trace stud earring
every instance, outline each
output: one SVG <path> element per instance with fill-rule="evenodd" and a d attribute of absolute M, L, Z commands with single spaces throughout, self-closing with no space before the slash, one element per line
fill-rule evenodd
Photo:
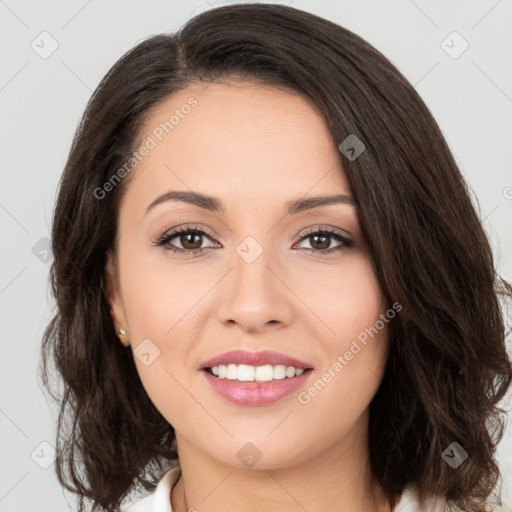
<path fill-rule="evenodd" d="M 120 336 L 124 336 L 126 335 L 126 331 L 124 329 L 120 328 L 119 328 L 117 332 L 118 335 Z"/>

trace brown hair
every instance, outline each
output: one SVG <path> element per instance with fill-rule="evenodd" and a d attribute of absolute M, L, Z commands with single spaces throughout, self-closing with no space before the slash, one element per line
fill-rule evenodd
<path fill-rule="evenodd" d="M 241 78 L 294 91 L 313 102 L 327 124 L 336 146 L 353 133 L 365 144 L 365 151 L 355 160 L 339 154 L 358 204 L 360 219 L 382 289 L 390 303 L 397 302 L 403 307 L 391 324 L 391 351 L 381 385 L 370 405 L 370 456 L 373 472 L 394 505 L 406 485 L 415 485 L 420 495 L 439 494 L 467 511 L 481 512 L 500 475 L 493 454 L 504 429 L 498 406 L 510 383 L 512 371 L 505 348 L 504 325 L 497 292 L 511 293 L 512 289 L 495 272 L 492 253 L 463 178 L 435 120 L 418 94 L 392 63 L 368 43 L 345 28 L 304 11 L 280 5 L 244 4 L 214 8 L 193 18 L 175 34 L 157 35 L 141 42 L 122 57 L 105 76 L 91 98 L 76 133 L 60 185 L 53 221 L 51 283 L 58 310 L 43 335 L 42 356 L 44 384 L 50 389 L 48 363 L 53 361 L 64 385 L 57 398 L 61 404 L 58 424 L 56 469 L 60 484 L 79 495 L 81 511 L 89 499 L 95 509 L 115 510 L 130 491 L 141 486 L 151 490 L 168 462 L 177 457 L 174 430 L 152 403 L 140 382 L 131 350 L 121 345 L 114 329 L 107 296 L 105 267 L 107 252 L 114 249 L 119 200 L 130 179 L 126 178 L 101 199 L 96 192 L 123 166 L 137 146 L 141 126 L 153 108 L 174 93 L 194 84 Z M 440 455 L 453 442 L 460 443 L 470 457 L 455 471 Z"/>

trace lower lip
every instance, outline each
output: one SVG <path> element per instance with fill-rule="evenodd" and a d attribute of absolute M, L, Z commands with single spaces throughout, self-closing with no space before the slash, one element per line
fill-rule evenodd
<path fill-rule="evenodd" d="M 276 401 L 292 393 L 304 385 L 312 370 L 305 371 L 302 375 L 291 378 L 287 378 L 265 382 L 241 382 L 237 380 L 224 379 L 220 379 L 203 370 L 202 371 L 207 380 L 216 392 L 224 398 L 239 405 L 259 406 L 268 404 Z"/>

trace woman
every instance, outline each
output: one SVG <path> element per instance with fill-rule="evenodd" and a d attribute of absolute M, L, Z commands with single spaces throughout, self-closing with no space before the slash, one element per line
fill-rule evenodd
<path fill-rule="evenodd" d="M 48 360 L 53 359 L 64 383 L 55 468 L 61 484 L 79 496 L 80 511 L 88 500 L 95 510 L 169 511 L 336 510 L 485 510 L 500 475 L 493 453 L 503 431 L 498 404 L 510 384 L 512 369 L 506 353 L 498 293 L 510 294 L 512 289 L 495 274 L 492 253 L 461 175 L 436 122 L 412 86 L 382 54 L 350 31 L 309 13 L 282 5 L 246 4 L 212 9 L 192 19 L 177 34 L 152 36 L 117 61 L 94 93 L 78 129 L 62 179 L 54 217 L 52 283 L 59 310 L 46 331 L 43 346 L 44 378 L 48 386 Z M 130 510 L 126 498 L 141 499 Z M 147 497 L 133 496 L 143 485 Z"/>

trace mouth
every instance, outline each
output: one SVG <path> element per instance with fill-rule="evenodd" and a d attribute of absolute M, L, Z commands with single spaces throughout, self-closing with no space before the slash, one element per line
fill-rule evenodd
<path fill-rule="evenodd" d="M 222 399 L 238 406 L 265 406 L 291 396 L 305 386 L 309 380 L 313 370 L 312 368 L 298 369 L 291 367 L 268 366 L 252 367 L 249 370 L 242 368 L 240 372 L 240 365 L 220 365 L 216 367 L 206 367 L 201 371 L 207 384 Z"/>
<path fill-rule="evenodd" d="M 306 384 L 313 370 L 313 365 L 282 353 L 271 351 L 250 352 L 245 350 L 234 350 L 216 356 L 201 364 L 199 368 L 210 388 L 224 399 L 239 406 L 263 406 L 279 400 L 290 395 Z"/>

